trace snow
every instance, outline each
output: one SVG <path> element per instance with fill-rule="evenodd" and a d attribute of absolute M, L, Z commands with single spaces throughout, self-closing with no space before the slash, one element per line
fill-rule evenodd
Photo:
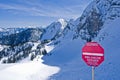
<path fill-rule="evenodd" d="M 82 54 L 81 50 L 85 43 L 84 41 L 80 39 L 80 37 L 77 38 L 73 40 L 72 37 L 73 39 L 74 30 L 72 31 L 68 31 L 68 34 L 67 31 L 64 37 L 63 36 L 57 39 L 60 43 L 56 45 L 52 44 L 53 43 L 47 44 L 46 43 L 45 48 L 49 54 L 50 52 L 51 54 L 52 55 L 38 56 L 33 60 L 35 61 L 29 62 L 27 60 L 27 58 L 21 63 L 13 64 L 0 64 L 0 80 L 87 80 L 91 79 L 91 67 L 86 65 L 86 64 L 82 59 Z M 99 34 L 96 39 L 93 40 L 101 44 L 104 49 L 105 53 L 105 60 L 102 64 L 95 68 L 95 80 L 119 80 L 120 78 L 120 54 L 120 32 L 119 28 L 120 22 L 120 18 L 115 18 L 117 19 L 113 20 L 106 19 Z M 56 23 L 54 23 L 50 25 L 47 29 L 48 30 L 45 34 L 43 38 L 45 39 L 49 39 L 53 38 L 56 34 L 60 33 L 65 28 L 64 24 L 65 24 L 63 19 L 61 19 L 58 21 L 62 24 Z M 110 16 L 110 14 L 115 13 L 113 9 L 112 13 L 108 14 L 107 10 L 109 9 L 110 4 L 108 5 L 106 5 L 108 2 L 109 1 L 101 0 L 101 2 L 95 6 L 93 7 L 97 8 L 99 6 L 102 12 L 103 17 L 107 16 L 105 14 L 107 13 L 108 16 Z M 92 7 L 92 4 L 90 4 L 86 10 L 85 12 L 87 12 L 82 16 L 85 17 L 87 13 L 88 15 Z M 32 49 L 33 50 L 37 48 L 38 43 L 35 43 Z M 78 18 L 75 22 L 75 24 L 78 24 L 79 23 Z M 83 24 L 84 22 L 86 20 L 83 20 Z M 25 63 L 22 63 L 24 62 L 25 60 Z"/>
<path fill-rule="evenodd" d="M 51 52 L 52 54 L 49 56 L 45 56 L 43 57 L 44 63 L 45 64 L 53 66 L 56 66 L 60 68 L 60 71 L 56 74 L 52 76 L 51 76 L 49 80 L 87 80 L 91 78 L 91 67 L 87 66 L 83 60 L 82 61 L 81 54 L 82 54 L 81 50 L 83 46 L 85 43 L 80 39 L 76 39 L 74 40 L 63 40 L 63 42 L 57 45 Z M 120 41 L 119 43 L 120 37 L 120 32 L 119 28 L 120 22 L 120 18 L 114 20 L 110 20 L 106 21 L 103 27 L 103 28 L 96 39 L 93 41 L 96 41 L 102 45 L 105 51 L 105 61 L 99 66 L 95 68 L 95 79 L 98 80 L 119 80 L 120 74 L 119 75 L 120 70 L 119 55 L 120 57 L 119 51 L 120 53 Z"/>
<path fill-rule="evenodd" d="M 59 70 L 59 68 L 54 66 L 48 66 L 43 64 L 39 61 L 34 61 L 32 62 L 25 63 L 11 64 L 7 65 L 3 64 L 0 64 L 0 80 L 47 80 L 49 77 L 50 76 L 58 72 Z M 3 66 L 7 66 L 8 67 L 4 67 L 3 69 Z M 2 66 L 2 69 L 1 67 Z"/>
<path fill-rule="evenodd" d="M 63 41 L 67 43 L 66 44 L 60 45 L 57 47 L 55 47 L 53 51 L 50 52 L 53 53 L 49 56 L 45 56 L 43 57 L 44 63 L 45 64 L 53 66 L 58 66 L 60 69 L 60 71 L 49 79 L 50 80 L 80 80 L 77 78 L 81 78 L 76 74 L 78 74 L 81 68 L 78 67 L 82 66 L 81 67 L 83 66 L 78 63 L 81 63 L 81 56 L 80 52 L 81 52 L 80 50 L 83 44 L 84 44 L 81 39 L 77 39 L 73 41 Z M 74 78 L 73 76 L 74 74 Z"/>
<path fill-rule="evenodd" d="M 50 45 L 45 45 L 45 48 L 47 52 L 48 53 L 54 49 L 54 45 L 48 46 Z"/>
<path fill-rule="evenodd" d="M 35 45 L 32 47 L 32 51 L 33 50 L 37 49 L 37 46 L 41 43 L 37 42 L 33 44 Z"/>
<path fill-rule="evenodd" d="M 17 63 L 11 64 L 0 64 L 0 80 L 45 80 L 49 79 L 49 77 L 53 75 L 58 72 L 59 72 L 60 68 L 59 68 L 55 66 L 51 66 L 43 64 L 43 60 L 41 58 L 44 56 L 37 56 L 33 61 L 29 61 L 29 57 L 26 58 Z M 32 50 L 36 49 L 36 48 L 39 43 L 34 43 L 34 45 L 32 49 Z M 48 51 L 52 50 L 52 47 L 48 46 L 46 46 L 46 48 Z"/>
<path fill-rule="evenodd" d="M 0 51 L 2 51 L 5 47 L 9 47 L 10 46 L 0 45 Z"/>
<path fill-rule="evenodd" d="M 3 46 L 0 45 L 0 51 L 2 51 L 4 49 Z"/>
<path fill-rule="evenodd" d="M 60 19 L 56 22 L 54 22 L 47 27 L 45 32 L 43 36 L 42 35 L 42 40 L 48 39 L 49 40 L 50 40 L 56 37 L 57 36 L 59 36 L 63 31 L 67 25 L 67 23 L 64 19 Z"/>
<path fill-rule="evenodd" d="M 81 50 L 85 43 L 80 38 L 72 40 L 67 39 L 63 40 L 62 43 L 59 44 L 55 46 L 48 44 L 45 47 L 46 50 L 47 48 L 47 52 L 53 53 L 51 55 L 42 57 L 43 60 L 41 60 L 41 57 L 37 57 L 40 58 L 38 61 L 35 60 L 31 62 L 22 63 L 14 64 L 0 64 L 0 80 L 87 80 L 91 78 L 91 67 L 87 66 L 83 60 L 82 61 L 81 54 L 82 54 Z M 100 66 L 95 68 L 95 79 L 98 80 L 119 80 L 120 74 L 119 75 L 120 70 L 119 55 L 120 57 L 119 51 L 120 53 L 120 41 L 119 43 L 120 37 L 120 32 L 119 28 L 120 22 L 119 23 L 120 19 L 119 17 L 118 19 L 106 21 L 103 27 L 103 28 L 96 39 L 93 41 L 96 41 L 100 43 L 104 48 L 105 52 L 105 60 Z M 38 43 L 36 43 L 33 49 L 36 48 L 37 44 Z"/>
<path fill-rule="evenodd" d="M 100 41 L 98 40 L 102 37 L 102 39 L 100 43 L 101 43 L 101 46 L 102 44 L 105 50 L 105 60 L 103 64 L 103 67 L 102 65 L 100 70 L 99 68 L 97 72 L 101 73 L 102 72 L 104 73 L 100 75 L 102 76 L 100 76 L 102 80 L 104 79 L 104 80 L 108 79 L 106 80 L 119 80 L 120 76 L 119 71 L 120 73 L 120 61 L 119 63 L 120 57 L 119 59 L 120 53 L 119 55 L 120 51 L 120 44 L 119 46 L 120 42 L 120 33 L 119 35 L 120 31 L 119 28 L 120 22 L 120 18 L 117 19 L 113 20 L 115 21 L 109 21 L 105 24 L 103 29 L 100 33 L 97 39 L 96 40 Z M 108 34 L 104 36 L 102 36 L 100 35 L 104 35 L 102 34 Z"/>
<path fill-rule="evenodd" d="M 62 18 L 58 20 L 61 24 L 61 28 L 62 30 L 67 26 L 67 22 L 63 19 Z"/>

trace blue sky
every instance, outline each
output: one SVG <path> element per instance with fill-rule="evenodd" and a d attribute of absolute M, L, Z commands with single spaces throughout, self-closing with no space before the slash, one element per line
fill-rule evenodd
<path fill-rule="evenodd" d="M 80 16 L 85 8 L 92 0 L 0 0 L 0 27 L 27 27 L 29 26 L 38 27 L 42 26 L 43 27 L 48 25 L 54 21 L 58 20 L 59 18 L 63 18 L 67 20 L 71 19 L 75 19 L 79 17 L 80 17 Z"/>

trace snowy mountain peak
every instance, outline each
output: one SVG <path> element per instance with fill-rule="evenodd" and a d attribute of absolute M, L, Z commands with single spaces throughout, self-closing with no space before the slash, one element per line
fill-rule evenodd
<path fill-rule="evenodd" d="M 58 18 L 58 22 L 62 25 L 61 26 L 62 31 L 66 26 L 67 25 L 67 21 L 64 19 L 60 18 L 59 20 Z"/>
<path fill-rule="evenodd" d="M 96 36 L 97 38 L 97 36 L 99 32 L 102 28 L 102 27 L 107 20 L 113 20 L 117 18 L 118 17 L 120 17 L 120 1 L 118 0 L 94 0 L 94 1 L 90 3 L 86 9 L 84 11 L 81 17 L 77 19 L 75 23 L 77 23 L 74 25 L 77 25 L 76 33 L 74 34 L 78 37 L 79 36 L 83 39 L 88 41 L 92 39 L 93 40 Z"/>
<path fill-rule="evenodd" d="M 67 25 L 67 21 L 63 19 L 58 19 L 58 21 L 52 23 L 45 29 L 45 33 L 43 34 L 42 39 L 43 40 L 47 39 L 48 40 L 54 40 L 61 36 L 61 35 L 66 27 Z"/>
<path fill-rule="evenodd" d="M 65 22 L 66 22 L 66 20 L 61 18 L 57 20 L 59 21 L 58 22 L 62 23 L 61 24 Z"/>

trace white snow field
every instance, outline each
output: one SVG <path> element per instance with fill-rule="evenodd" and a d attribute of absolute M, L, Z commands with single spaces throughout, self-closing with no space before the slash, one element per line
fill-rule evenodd
<path fill-rule="evenodd" d="M 39 61 L 34 61 L 22 63 L 10 64 L 0 64 L 0 80 L 46 80 L 52 75 L 56 73 L 61 69 L 57 68 L 59 67 L 49 66 L 42 64 L 42 60 L 39 59 Z"/>

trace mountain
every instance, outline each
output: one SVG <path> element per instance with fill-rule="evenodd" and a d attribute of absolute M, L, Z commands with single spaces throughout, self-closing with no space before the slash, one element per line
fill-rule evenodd
<path fill-rule="evenodd" d="M 45 44 L 40 41 L 42 35 L 44 31 L 43 29 L 37 28 L 28 28 L 26 29 L 25 29 L 22 31 L 11 33 L 8 35 L 2 35 L 2 37 L 0 39 L 0 59 L 2 63 L 13 63 L 21 60 L 29 56 L 30 57 L 29 60 L 33 60 L 36 56 L 37 55 L 45 54 L 47 53 L 45 49 L 44 50 L 44 45 L 42 44 Z M 4 32 L 0 32 L 3 34 L 4 34 Z M 22 28 L 18 29 L 17 30 L 22 30 L 20 29 Z M 17 29 L 13 29 L 15 30 Z"/>
<path fill-rule="evenodd" d="M 40 39 L 42 35 L 43 30 L 38 28 L 29 28 L 21 32 L 17 33 L 16 32 L 13 34 L 8 35 L 4 36 L 3 35 L 1 39 L 0 37 L 0 44 L 5 45 L 13 45 L 11 46 L 22 44 L 26 42 L 34 41 L 33 42 L 40 40 Z"/>
<path fill-rule="evenodd" d="M 59 37 L 60 37 L 64 30 L 67 25 L 67 21 L 64 20 L 64 19 L 60 19 L 56 22 L 54 22 L 49 25 L 45 30 L 45 32 L 43 36 L 42 35 L 42 40 L 54 40 Z"/>
<path fill-rule="evenodd" d="M 63 19 L 59 19 L 58 21 L 51 23 L 48 27 L 44 29 L 38 28 L 10 28 L 6 29 L 2 28 L 0 30 L 0 45 L 4 47 L 1 47 L 1 59 L 9 54 L 12 55 L 14 51 L 15 53 L 13 54 L 19 54 L 19 52 L 25 52 L 23 51 L 27 49 L 24 47 L 21 49 L 18 48 L 27 44 L 29 48 L 30 48 L 28 52 L 30 53 L 33 46 L 29 46 L 29 45 L 33 44 L 32 45 L 37 43 L 39 44 L 38 47 L 36 50 L 39 52 L 37 49 L 43 47 L 45 49 L 46 44 L 57 46 L 59 45 L 66 44 L 70 41 L 81 38 L 82 40 L 89 41 L 94 40 L 97 36 L 103 27 L 105 23 L 109 20 L 113 20 L 120 16 L 120 9 L 119 11 L 120 2 L 115 0 L 94 0 L 94 1 L 90 3 L 86 9 L 84 11 L 82 15 L 82 16 L 75 20 L 73 20 L 67 21 Z M 16 51 L 17 50 L 16 47 L 19 49 L 20 50 Z M 4 57 L 3 55 L 4 53 Z M 30 41 L 30 44 L 29 43 Z M 10 53 L 7 53 L 8 52 Z"/>
<path fill-rule="evenodd" d="M 67 21 L 67 24 L 63 31 L 62 31 L 60 36 L 56 38 L 53 42 L 55 44 L 62 42 L 64 40 L 71 40 L 79 38 L 82 38 L 82 40 L 89 41 L 94 40 L 97 36 L 103 27 L 103 26 L 106 22 L 108 20 L 113 20 L 117 18 L 118 17 L 120 17 L 120 9 L 119 11 L 120 2 L 115 0 L 95 0 L 89 4 L 87 8 L 86 8 L 81 16 L 82 17 L 77 18 L 79 19 L 73 20 L 72 19 L 69 21 Z M 52 31 L 57 31 L 53 28 L 54 30 Z M 47 34 L 50 36 L 49 34 L 52 34 L 50 33 Z M 54 34 L 56 33 L 51 33 Z M 50 28 L 49 30 L 51 30 Z"/>
<path fill-rule="evenodd" d="M 19 78 L 20 80 L 22 74 L 18 74 L 21 72 L 16 70 L 13 73 L 14 69 L 18 69 L 23 70 L 25 71 L 24 76 L 22 79 L 29 80 L 36 80 L 40 79 L 47 80 L 87 80 L 91 78 L 91 67 L 88 67 L 84 62 L 81 57 L 82 53 L 81 50 L 85 43 L 91 41 L 95 41 L 101 44 L 103 47 L 105 51 L 105 60 L 100 66 L 95 68 L 95 79 L 100 80 L 119 80 L 120 74 L 119 76 L 120 68 L 119 70 L 120 64 L 119 65 L 120 48 L 119 44 L 120 34 L 119 28 L 120 22 L 120 1 L 118 0 L 93 0 L 84 11 L 82 15 L 78 19 L 74 20 L 67 21 L 63 19 L 59 19 L 58 21 L 54 22 L 51 24 L 46 28 L 45 29 L 33 28 L 26 29 L 17 33 L 16 32 L 8 35 L 3 35 L 0 39 L 0 59 L 1 63 L 8 63 L 25 62 L 26 59 L 28 61 L 33 60 L 33 62 L 20 64 L 12 65 L 12 67 L 9 65 L 4 67 L 6 68 L 0 67 L 3 69 L 0 74 L 0 79 L 3 80 L 7 80 L 16 78 L 16 80 Z M 6 78 L 7 77 L 1 77 L 6 75 L 1 73 L 12 73 L 13 75 Z M 37 66 L 37 67 L 34 66 L 33 68 L 29 67 L 29 69 L 25 68 L 28 65 L 32 66 L 33 64 Z M 37 63 L 35 62 L 40 60 L 43 60 L 43 62 Z M 4 32 L 4 29 L 0 29 L 1 32 Z M 16 76 L 16 72 L 18 77 L 12 76 L 15 74 Z M 39 71 L 38 66 L 40 66 L 40 70 Z M 51 69 L 50 67 L 52 67 L 52 71 Z M 46 74 L 49 73 L 49 75 Z M 42 54 L 42 59 L 41 57 Z"/>
<path fill-rule="evenodd" d="M 47 44 L 56 46 L 66 44 L 70 41 L 81 38 L 81 39 L 85 41 L 89 41 L 94 40 L 102 29 L 105 23 L 109 20 L 111 20 L 111 21 L 119 17 L 120 17 L 120 9 L 119 11 L 120 2 L 115 0 L 94 0 L 94 1 L 90 3 L 86 9 L 84 11 L 82 15 L 82 16 L 75 20 L 73 20 L 67 21 L 63 19 L 59 19 L 58 21 L 51 23 L 48 27 L 44 29 L 38 28 L 10 28 L 6 29 L 2 28 L 0 30 L 0 45 L 4 47 L 1 48 L 1 60 L 4 56 L 6 56 L 9 55 L 9 54 L 13 56 L 12 54 L 19 54 L 19 52 L 25 52 L 23 51 L 27 49 L 24 47 L 21 48 L 23 49 L 19 49 L 20 47 L 26 45 L 26 43 L 29 49 L 28 52 L 28 55 L 31 51 L 32 47 L 34 47 L 35 46 L 30 46 L 32 43 L 32 45 L 37 43 L 39 44 L 37 48 L 36 46 L 37 49 L 43 47 L 45 50 L 45 47 Z M 16 47 L 18 48 L 19 50 L 16 49 Z M 3 53 L 5 55 L 3 56 Z M 38 49 L 37 51 L 39 52 Z M 29 43 L 30 41 L 30 45 Z M 8 52 L 10 53 L 7 53 Z M 13 53 L 14 52 L 16 53 Z"/>
<path fill-rule="evenodd" d="M 82 52 L 81 50 L 82 48 L 86 42 L 82 40 L 79 38 L 76 39 L 67 41 L 65 41 L 57 46 L 50 52 L 52 54 L 49 56 L 44 56 L 42 59 L 44 60 L 44 64 L 52 66 L 56 66 L 60 68 L 60 71 L 56 74 L 52 76 L 47 80 L 69 80 L 86 80 L 91 78 L 91 67 L 87 66 L 83 60 L 82 59 Z M 120 65 L 119 63 L 119 59 L 120 53 L 119 55 L 120 50 L 119 39 L 120 33 L 118 24 L 119 26 L 120 24 L 120 18 L 116 18 L 115 20 L 110 20 L 106 21 L 102 27 L 104 27 L 99 33 L 97 37 L 93 40 L 99 42 L 101 44 L 105 51 L 105 60 L 100 66 L 95 68 L 95 79 L 99 80 L 111 80 L 116 79 L 114 80 L 119 80 L 119 76 L 120 68 L 119 70 Z"/>
<path fill-rule="evenodd" d="M 77 29 L 75 30 L 77 30 L 76 33 L 78 33 L 74 35 L 79 36 L 81 36 L 82 39 L 90 41 L 88 40 L 90 40 L 95 38 L 99 32 L 103 27 L 102 27 L 104 24 L 108 19 L 113 20 L 118 17 L 120 17 L 120 11 L 119 6 L 120 8 L 120 2 L 116 0 L 95 0 L 90 4 L 88 6 L 84 11 L 81 17 L 76 20 Z"/>
<path fill-rule="evenodd" d="M 69 21 L 68 23 L 69 29 L 65 29 L 63 33 L 67 33 L 64 35 L 63 35 L 54 41 L 50 44 L 47 46 L 55 46 L 53 50 L 50 52 L 50 56 L 44 56 L 42 59 L 44 60 L 44 64 L 52 66 L 56 66 L 60 68 L 60 71 L 56 74 L 52 76 L 51 76 L 49 80 L 87 80 L 91 78 L 91 67 L 88 67 L 84 62 L 81 57 L 82 53 L 81 50 L 84 45 L 87 41 L 95 41 L 100 43 L 103 47 L 105 51 L 105 60 L 100 66 L 95 68 L 95 79 L 100 80 L 119 80 L 119 73 L 120 71 L 119 66 L 120 68 L 119 59 L 119 55 L 120 57 L 119 51 L 120 53 L 119 47 L 120 49 L 119 42 L 120 34 L 119 36 L 120 30 L 119 32 L 120 18 L 120 1 L 116 0 L 94 0 L 86 9 L 83 13 L 81 17 L 80 17 L 76 20 L 71 23 L 73 24 L 69 24 Z M 56 42 L 57 41 L 60 43 L 56 45 L 52 44 L 52 43 Z"/>
<path fill-rule="evenodd" d="M 1 38 L 6 35 L 9 35 L 21 32 L 27 29 L 28 28 L 0 28 L 0 38 Z"/>

